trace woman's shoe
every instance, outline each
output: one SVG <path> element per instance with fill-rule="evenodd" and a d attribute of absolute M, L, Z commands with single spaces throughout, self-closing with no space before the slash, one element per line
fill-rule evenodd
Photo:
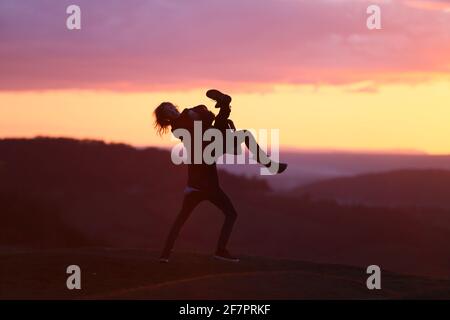
<path fill-rule="evenodd" d="M 217 250 L 214 256 L 215 259 L 231 262 L 239 262 L 240 260 L 236 257 L 232 256 L 227 250 Z"/>

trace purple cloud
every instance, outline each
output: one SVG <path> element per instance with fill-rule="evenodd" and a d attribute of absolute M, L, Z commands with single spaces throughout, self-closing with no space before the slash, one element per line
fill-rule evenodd
<path fill-rule="evenodd" d="M 188 88 L 226 83 L 230 85 L 265 85 L 275 83 L 341 84 L 362 81 L 404 81 L 408 74 L 444 73 L 450 71 L 450 14 L 442 10 L 428 10 L 412 6 L 407 2 L 381 2 L 383 30 L 370 31 L 366 27 L 366 9 L 370 1 L 333 0 L 302 1 L 296 0 L 196 0 L 192 1 L 172 0 L 137 0 L 123 1 L 79 0 L 74 1 L 56 0 L 3 0 L 0 4 L 0 90 L 56 89 L 79 88 L 122 90 L 158 90 L 164 88 Z M 65 28 L 66 6 L 77 3 L 82 9 L 82 30 L 70 31 Z"/>

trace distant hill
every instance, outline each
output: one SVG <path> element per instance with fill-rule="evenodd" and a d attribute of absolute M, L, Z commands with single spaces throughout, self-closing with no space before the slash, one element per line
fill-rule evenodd
<path fill-rule="evenodd" d="M 344 204 L 360 204 L 384 206 L 408 206 L 437 207 L 450 208 L 450 171 L 444 170 L 428 169 L 430 170 L 402 170 L 380 173 L 366 174 L 349 177 L 330 179 L 318 182 L 301 187 L 295 190 L 295 195 L 308 195 L 315 199 L 332 199 Z"/>
<path fill-rule="evenodd" d="M 169 151 L 154 148 L 136 149 L 127 145 L 68 139 L 0 139 L 0 249 L 40 247 L 45 248 L 101 247 L 124 248 L 150 248 L 160 251 L 170 226 L 180 209 L 187 173 L 185 167 L 171 164 Z M 400 208 L 374 207 L 363 205 L 344 205 L 331 200 L 314 200 L 302 194 L 282 194 L 274 192 L 260 178 L 247 178 L 220 171 L 222 188 L 228 193 L 238 212 L 238 219 L 230 241 L 230 250 L 240 255 L 253 255 L 362 266 L 376 263 L 389 270 L 405 273 L 446 277 L 450 276 L 450 246 L 442 244 L 450 244 L 450 210 L 443 208 L 404 207 Z M 181 233 L 175 249 L 209 253 L 214 251 L 223 218 L 222 213 L 209 203 L 201 203 Z"/>
<path fill-rule="evenodd" d="M 276 191 L 281 191 L 292 190 L 296 188 L 320 181 L 329 179 L 354 176 L 362 174 L 395 171 L 407 168 L 414 170 L 426 170 L 431 169 L 450 170 L 450 155 L 407 154 L 391 153 L 369 153 L 359 152 L 347 153 L 339 151 L 316 152 L 308 151 L 291 151 L 281 150 L 280 156 L 281 160 L 289 164 L 287 174 L 275 176 L 266 176 L 260 177 L 264 180 Z M 225 169 L 233 173 L 258 176 L 259 172 L 258 166 L 224 166 Z"/>

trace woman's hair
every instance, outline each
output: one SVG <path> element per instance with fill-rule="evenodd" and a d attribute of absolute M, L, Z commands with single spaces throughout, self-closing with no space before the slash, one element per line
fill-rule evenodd
<path fill-rule="evenodd" d="M 160 136 L 168 132 L 170 124 L 170 119 L 167 118 L 165 113 L 167 108 L 167 107 L 174 106 L 172 103 L 168 102 L 162 102 L 154 111 L 154 118 L 155 116 L 154 126 L 157 132 Z"/>

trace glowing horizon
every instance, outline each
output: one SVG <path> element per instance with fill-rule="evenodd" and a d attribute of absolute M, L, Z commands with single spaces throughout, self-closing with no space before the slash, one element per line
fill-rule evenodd
<path fill-rule="evenodd" d="M 354 85 L 342 87 L 324 86 L 317 88 L 310 86 L 280 86 L 267 93 L 242 93 L 234 95 L 232 116 L 238 128 L 261 129 L 280 129 L 281 148 L 290 149 L 335 150 L 350 151 L 381 152 L 390 151 L 436 154 L 450 154 L 448 117 L 442 117 L 450 112 L 446 103 L 450 101 L 449 80 L 415 85 L 391 85 L 379 87 L 376 93 L 360 91 Z M 161 138 L 153 131 L 153 107 L 166 100 L 174 102 L 181 108 L 204 104 L 214 111 L 213 104 L 204 94 L 204 90 L 149 93 L 128 93 L 88 91 L 59 91 L 37 92 L 10 93 L 0 93 L 0 98 L 8 108 L 0 107 L 0 137 L 59 136 L 103 140 L 111 142 L 122 142 L 137 146 L 169 146 L 176 143 L 169 134 Z"/>

